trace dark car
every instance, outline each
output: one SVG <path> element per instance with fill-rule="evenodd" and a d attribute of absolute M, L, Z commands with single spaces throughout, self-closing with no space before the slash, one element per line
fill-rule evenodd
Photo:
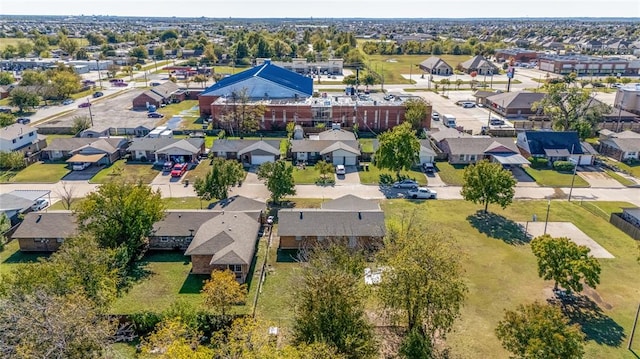
<path fill-rule="evenodd" d="M 113 86 L 118 87 L 127 87 L 128 85 L 128 83 L 122 82 L 117 82 L 113 84 Z"/>
<path fill-rule="evenodd" d="M 79 103 L 78 108 L 86 108 L 91 106 L 91 103 L 89 102 L 84 102 L 80 104 Z"/>
<path fill-rule="evenodd" d="M 104 95 L 103 92 L 94 92 L 93 95 L 94 98 L 98 98 L 103 96 Z"/>
<path fill-rule="evenodd" d="M 165 115 L 155 112 L 151 113 L 148 113 L 148 118 L 163 118 L 164 116 Z"/>
<path fill-rule="evenodd" d="M 16 121 L 17 123 L 25 125 L 30 123 L 31 122 L 29 118 L 18 118 Z"/>

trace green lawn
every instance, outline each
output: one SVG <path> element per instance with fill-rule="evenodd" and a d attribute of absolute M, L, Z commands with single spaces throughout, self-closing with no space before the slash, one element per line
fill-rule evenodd
<path fill-rule="evenodd" d="M 167 206 L 167 209 L 201 209 L 201 204 L 203 208 L 207 208 L 211 203 L 215 203 L 215 200 L 209 201 L 200 201 L 200 197 L 173 197 L 169 198 L 162 198 L 163 203 Z"/>
<path fill-rule="evenodd" d="M 187 100 L 179 103 L 170 104 L 164 107 L 157 110 L 157 112 L 162 114 L 165 116 L 161 122 L 164 123 L 173 117 L 180 114 L 182 111 L 183 115 L 183 122 L 181 126 L 188 125 L 191 120 L 191 122 L 199 118 L 199 111 L 193 108 L 198 106 L 198 100 Z"/>
<path fill-rule="evenodd" d="M 9 182 L 22 183 L 55 183 L 59 181 L 70 172 L 67 163 L 49 163 L 37 162 L 17 172 L 13 171 L 1 171 L 0 178 L 0 182 L 5 183 Z"/>
<path fill-rule="evenodd" d="M 605 170 L 605 171 L 609 176 L 625 186 L 632 186 L 636 185 L 636 183 L 624 177 L 613 171 L 606 169 Z"/>
<path fill-rule="evenodd" d="M 632 164 L 631 165 L 626 163 L 612 160 L 610 158 L 606 157 L 602 157 L 601 159 L 608 163 L 608 164 L 616 166 L 622 170 L 625 171 L 635 177 L 639 179 L 640 179 L 640 161 L 636 161 Z"/>
<path fill-rule="evenodd" d="M 437 172 L 440 177 L 442 181 L 449 185 L 458 186 L 463 186 L 463 179 L 464 169 L 467 165 L 453 165 L 447 162 L 436 162 L 435 165 L 437 169 Z"/>
<path fill-rule="evenodd" d="M 320 178 L 320 172 L 314 168 L 316 167 L 312 165 L 306 165 L 304 169 L 299 168 L 294 166 L 293 175 L 295 184 L 315 184 L 318 178 Z M 332 174 L 328 174 L 327 177 L 331 178 Z"/>
<path fill-rule="evenodd" d="M 527 166 L 523 166 L 524 171 L 526 172 L 535 180 L 538 185 L 548 187 L 571 187 L 573 173 L 569 173 L 559 172 L 552 169 L 534 169 Z M 573 187 L 589 187 L 589 184 L 583 179 L 580 176 L 576 175 Z"/>
<path fill-rule="evenodd" d="M 148 274 L 133 285 L 129 291 L 115 301 L 110 309 L 110 313 L 117 314 L 127 314 L 139 311 L 148 310 L 160 312 L 166 309 L 177 300 L 185 301 L 198 307 L 202 304 L 201 289 L 206 276 L 190 274 L 191 267 L 190 258 L 179 252 L 150 252 L 143 259 L 141 264 Z"/>
<path fill-rule="evenodd" d="M 204 178 L 209 171 L 210 173 L 211 167 L 211 161 L 207 159 L 201 161 L 200 162 L 195 168 L 191 169 L 189 169 L 184 177 L 184 179 L 189 180 L 193 182 L 198 178 Z"/>
<path fill-rule="evenodd" d="M 396 176 L 394 172 L 385 169 L 381 169 L 370 163 L 365 164 L 365 169 L 367 165 L 369 170 L 363 169 L 363 165 L 358 168 L 360 180 L 361 184 L 379 184 L 380 180 L 380 175 L 390 175 L 395 182 Z M 404 170 L 400 172 L 401 176 L 409 178 L 419 182 L 417 183 L 424 186 L 428 185 L 428 180 L 424 173 L 420 171 L 415 170 L 405 171 Z"/>
<path fill-rule="evenodd" d="M 8 273 L 19 265 L 36 262 L 40 258 L 48 258 L 48 253 L 21 252 L 19 249 L 19 245 L 17 239 L 5 244 L 4 249 L 0 253 L 0 276 Z"/>
<path fill-rule="evenodd" d="M 366 153 L 373 153 L 374 151 L 373 143 L 374 139 L 366 138 L 361 138 L 357 140 L 360 144 L 361 148 L 361 152 Z"/>
<path fill-rule="evenodd" d="M 118 160 L 108 167 L 106 167 L 97 173 L 90 181 L 92 183 L 104 184 L 117 179 L 127 182 L 136 182 L 140 180 L 144 183 L 150 183 L 160 172 L 150 164 L 131 164 L 126 162 L 126 160 Z"/>
<path fill-rule="evenodd" d="M 401 76 L 404 74 L 413 74 L 417 78 L 422 74 L 422 70 L 417 66 L 432 55 L 367 55 L 366 64 L 375 71 L 383 74 L 385 84 L 409 84 L 409 80 Z M 440 55 L 439 57 L 455 68 L 458 64 L 472 58 L 468 55 Z"/>

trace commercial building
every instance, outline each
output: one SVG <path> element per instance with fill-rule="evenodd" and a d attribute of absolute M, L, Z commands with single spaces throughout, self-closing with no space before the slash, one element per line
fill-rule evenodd
<path fill-rule="evenodd" d="M 633 70 L 629 69 L 629 61 L 625 59 L 609 57 L 598 57 L 582 55 L 560 55 L 547 54 L 539 56 L 538 61 L 539 69 L 545 71 L 563 75 L 575 72 L 579 75 L 623 75 L 627 74 L 632 75 Z"/>

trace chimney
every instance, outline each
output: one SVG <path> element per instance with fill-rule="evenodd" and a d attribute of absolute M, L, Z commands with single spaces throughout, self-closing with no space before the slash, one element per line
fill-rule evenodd
<path fill-rule="evenodd" d="M 43 215 L 39 214 L 37 219 L 36 222 L 37 223 L 39 223 L 42 217 L 42 216 Z"/>
<path fill-rule="evenodd" d="M 299 212 L 300 216 L 300 220 L 304 219 L 303 218 L 303 212 Z"/>
<path fill-rule="evenodd" d="M 194 235 L 194 229 L 189 229 L 190 235 L 190 237 L 193 237 Z"/>
<path fill-rule="evenodd" d="M 362 220 L 362 215 L 360 211 L 359 210 L 358 215 L 359 220 Z"/>

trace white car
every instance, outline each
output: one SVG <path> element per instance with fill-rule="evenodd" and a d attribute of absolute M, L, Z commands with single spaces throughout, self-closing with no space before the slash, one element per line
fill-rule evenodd
<path fill-rule="evenodd" d="M 431 116 L 432 118 L 432 120 L 438 121 L 439 119 L 439 113 L 437 112 L 433 112 Z"/>
<path fill-rule="evenodd" d="M 33 211 L 38 211 L 47 208 L 49 205 L 49 201 L 46 199 L 42 198 L 38 198 L 35 202 L 31 207 L 32 212 Z"/>
<path fill-rule="evenodd" d="M 344 175 L 346 174 L 346 170 L 344 165 L 337 165 L 335 171 L 336 175 Z"/>
<path fill-rule="evenodd" d="M 417 187 L 419 188 L 412 189 L 407 192 L 407 197 L 413 199 L 436 199 L 437 197 L 437 192 L 434 191 L 425 187 Z"/>

